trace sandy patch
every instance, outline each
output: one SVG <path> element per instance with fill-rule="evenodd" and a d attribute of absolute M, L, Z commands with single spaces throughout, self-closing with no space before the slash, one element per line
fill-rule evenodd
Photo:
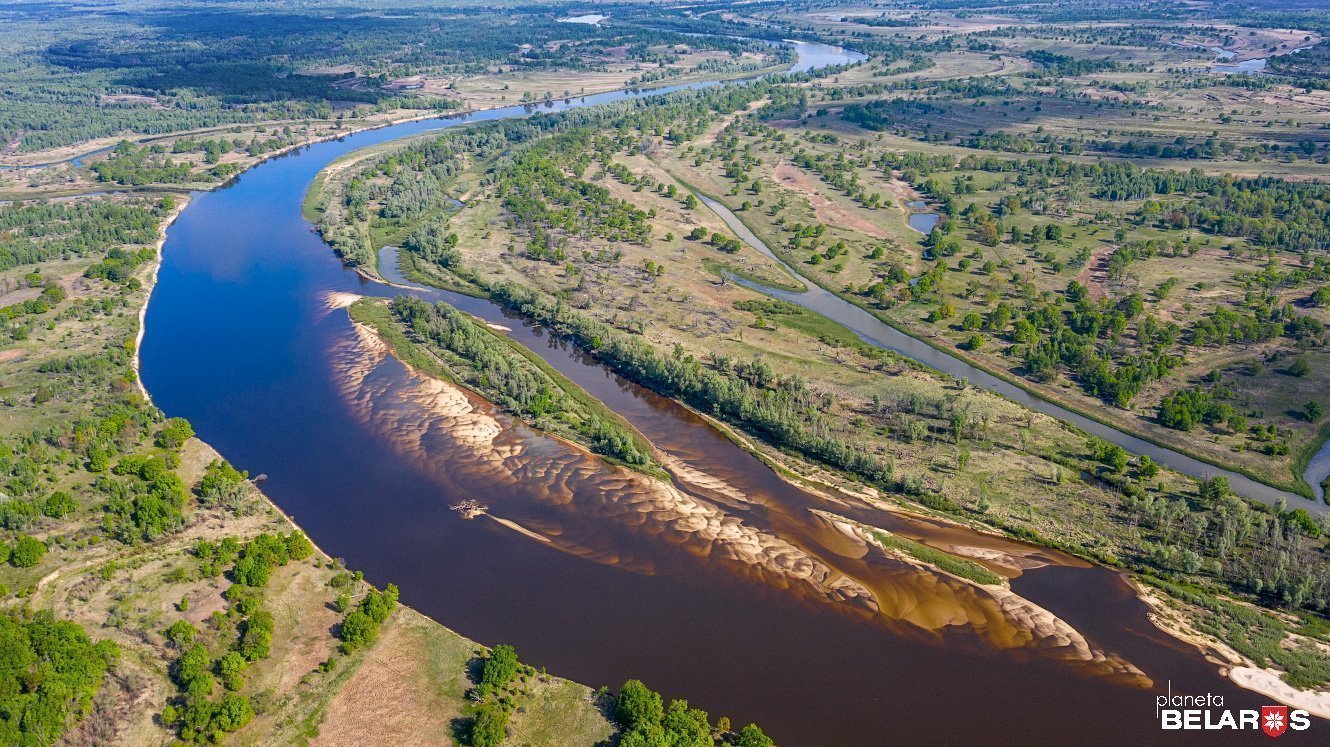
<path fill-rule="evenodd" d="M 1281 673 L 1275 670 L 1250 667 L 1236 667 L 1229 674 L 1230 679 L 1243 688 L 1266 695 L 1288 706 L 1307 711 L 1311 714 L 1326 719 L 1330 719 L 1330 692 L 1310 691 L 1293 687 L 1281 679 Z"/>
<path fill-rule="evenodd" d="M 335 309 L 348 308 L 363 297 L 356 294 L 344 292 L 328 292 L 324 298 L 325 304 L 328 309 Z"/>
<path fill-rule="evenodd" d="M 511 520 L 493 516 L 490 516 L 491 519 L 504 526 L 528 537 L 545 543 L 552 542 L 549 538 L 543 536 Z"/>
<path fill-rule="evenodd" d="M 1076 280 L 1087 288 L 1091 299 L 1097 302 L 1107 296 L 1107 274 L 1109 259 L 1117 247 L 1109 246 L 1102 246 L 1095 249 L 1083 269 L 1076 275 Z"/>
<path fill-rule="evenodd" d="M 1151 608 L 1150 619 L 1159 628 L 1170 635 L 1198 648 L 1206 658 L 1228 674 L 1231 681 L 1243 688 L 1262 694 L 1291 707 L 1305 710 L 1318 717 L 1330 719 L 1330 692 L 1301 689 L 1282 681 L 1282 673 L 1276 670 L 1258 667 L 1226 644 L 1211 637 L 1194 631 L 1187 622 L 1184 615 L 1177 610 L 1156 590 L 1133 583 L 1139 597 Z"/>
<path fill-rule="evenodd" d="M 808 199 L 819 221 L 827 225 L 845 227 L 875 238 L 885 239 L 890 236 L 884 229 L 866 218 L 843 206 L 832 202 L 820 193 L 813 179 L 801 169 L 787 162 L 781 164 L 774 170 L 773 175 L 781 185 L 794 189 Z"/>

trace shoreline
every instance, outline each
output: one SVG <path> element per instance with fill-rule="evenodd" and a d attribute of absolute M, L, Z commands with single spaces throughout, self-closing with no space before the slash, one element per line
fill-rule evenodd
<path fill-rule="evenodd" d="M 1137 582 L 1128 574 L 1127 581 L 1136 592 L 1136 596 L 1149 607 L 1148 618 L 1156 628 L 1175 639 L 1195 647 L 1203 657 L 1217 667 L 1220 674 L 1242 689 L 1267 696 L 1289 707 L 1305 710 L 1318 718 L 1330 720 L 1330 690 L 1313 690 L 1290 685 L 1282 679 L 1282 672 L 1272 668 L 1261 668 L 1227 644 L 1201 632 L 1191 629 L 1183 613 L 1169 604 L 1171 599 L 1160 592 Z"/>
<path fill-rule="evenodd" d="M 155 245 L 155 255 L 148 280 L 144 285 L 145 299 L 138 312 L 138 322 L 131 367 L 135 374 L 135 383 L 147 403 L 152 406 L 152 399 L 143 382 L 141 368 L 141 348 L 146 329 L 146 316 L 163 262 L 164 245 L 170 228 L 192 200 L 189 193 L 176 197 L 176 206 L 159 227 L 160 238 Z"/>

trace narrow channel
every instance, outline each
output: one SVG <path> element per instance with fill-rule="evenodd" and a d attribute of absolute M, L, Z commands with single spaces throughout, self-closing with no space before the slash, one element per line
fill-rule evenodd
<path fill-rule="evenodd" d="M 1002 395 L 1027 407 L 1066 422 L 1094 436 L 1116 444 L 1135 454 L 1144 455 L 1174 470 L 1202 479 L 1223 475 L 1237 494 L 1272 505 L 1283 501 L 1318 515 L 1326 512 L 1327 506 L 1309 501 L 1303 497 L 1265 484 L 1233 471 L 1221 468 L 1118 430 L 1098 421 L 1062 407 L 892 327 L 862 308 L 841 298 L 805 277 L 771 250 L 728 208 L 709 196 L 699 195 L 700 200 L 718 215 L 738 237 L 779 264 L 806 287 L 805 291 L 787 291 L 736 277 L 734 281 L 765 294 L 793 303 L 830 319 L 848 328 L 868 344 L 895 352 L 945 374 Z"/>

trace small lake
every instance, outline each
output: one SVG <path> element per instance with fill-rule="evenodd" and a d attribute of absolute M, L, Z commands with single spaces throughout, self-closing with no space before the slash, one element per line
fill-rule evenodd
<path fill-rule="evenodd" d="M 908 223 L 911 228 L 925 235 L 930 234 L 940 221 L 940 216 L 934 213 L 915 212 L 908 215 Z"/>

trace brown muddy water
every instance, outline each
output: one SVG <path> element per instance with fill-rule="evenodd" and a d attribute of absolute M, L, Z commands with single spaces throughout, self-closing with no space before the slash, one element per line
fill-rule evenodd
<path fill-rule="evenodd" d="M 416 291 L 513 329 L 510 334 L 628 419 L 660 450 L 675 479 L 665 484 L 625 471 L 512 420 L 477 398 L 412 373 L 328 302 L 331 293 L 389 296 L 403 291 L 367 282 L 341 266 L 300 215 L 300 202 L 314 174 L 342 152 L 464 119 L 415 123 L 321 144 L 255 168 L 226 189 L 198 195 L 169 231 L 161 273 L 149 307 L 142 359 L 145 384 L 166 414 L 185 417 L 236 466 L 268 477 L 263 488 L 324 547 L 377 584 L 398 583 L 404 601 L 461 633 L 487 644 L 512 643 L 528 663 L 588 684 L 617 686 L 630 676 L 739 724 L 757 721 L 783 745 L 871 745 L 893 743 L 1102 743 L 1184 741 L 1156 726 L 1154 700 L 1171 679 L 1174 692 L 1222 694 L 1230 706 L 1259 707 L 1266 699 L 1231 686 L 1196 650 L 1157 631 L 1121 575 L 1056 553 L 936 522 L 884 511 L 855 496 L 812 493 L 792 486 L 686 409 L 618 378 L 574 350 L 485 301 L 434 291 Z M 858 525 L 872 525 L 982 560 L 1011 578 L 1011 590 L 978 586 L 899 560 L 866 543 Z M 467 520 L 448 507 L 468 498 L 489 506 L 489 515 Z M 487 120 L 526 113 L 516 107 L 474 117 Z"/>

